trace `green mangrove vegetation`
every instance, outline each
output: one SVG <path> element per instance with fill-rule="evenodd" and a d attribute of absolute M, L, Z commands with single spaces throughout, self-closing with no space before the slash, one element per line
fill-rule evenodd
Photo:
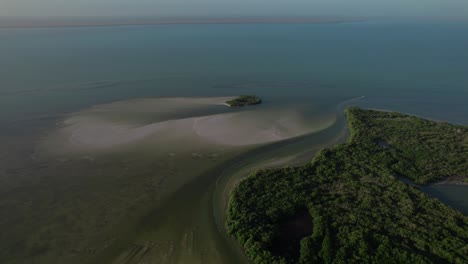
<path fill-rule="evenodd" d="M 421 192 L 415 187 L 403 183 L 397 177 L 406 177 L 420 184 L 428 183 L 455 176 L 464 181 L 468 179 L 468 127 L 432 121 L 399 113 L 368 110 L 353 107 L 345 111 L 351 134 L 347 143 L 323 150 L 309 163 L 300 167 L 262 170 L 254 172 L 251 176 L 240 182 L 231 194 L 228 208 L 226 225 L 229 233 L 238 240 L 253 263 L 468 263 L 468 217 Z"/>
<path fill-rule="evenodd" d="M 231 107 L 236 107 L 252 105 L 260 104 L 262 102 L 261 98 L 258 97 L 254 95 L 242 95 L 232 100 L 226 101 L 226 104 Z"/>

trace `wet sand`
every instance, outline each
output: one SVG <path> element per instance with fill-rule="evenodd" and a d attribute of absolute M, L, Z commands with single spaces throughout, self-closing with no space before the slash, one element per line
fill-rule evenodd
<path fill-rule="evenodd" d="M 325 129 L 312 135 L 312 140 L 307 136 L 299 137 L 251 149 L 204 175 L 175 193 L 161 209 L 154 212 L 140 228 L 135 240 L 139 246 L 136 250 L 133 246 L 121 254 L 115 263 L 126 263 L 131 255 L 137 254 L 139 260 L 157 263 L 248 263 L 237 243 L 227 236 L 224 230 L 225 206 L 230 189 L 242 178 L 247 176 L 253 169 L 280 166 L 288 164 L 301 164 L 308 161 L 320 148 L 331 145 L 344 140 L 346 136 L 345 122 L 338 122 Z M 164 247 L 149 243 L 156 238 L 165 241 Z M 168 212 L 166 216 L 161 216 L 158 212 Z"/>
<path fill-rule="evenodd" d="M 0 241 L 0 262 L 6 263 L 140 263 L 145 261 L 152 263 L 245 263 L 242 252 L 226 238 L 217 221 L 223 217 L 224 211 L 214 209 L 215 204 L 225 199 L 213 196 L 222 181 L 218 178 L 231 176 L 229 168 L 240 166 L 246 161 L 259 165 L 265 157 L 260 154 L 266 152 L 278 166 L 311 154 L 303 150 L 312 148 L 306 141 L 289 149 L 284 147 L 293 141 L 306 139 L 310 133 L 334 127 L 336 117 L 334 111 L 307 115 L 293 107 L 271 107 L 267 105 L 243 109 L 234 109 L 221 105 L 227 98 L 152 98 L 117 102 L 88 108 L 57 121 L 57 126 L 35 132 L 31 139 L 19 139 L 11 144 L 25 145 L 25 152 L 9 156 L 13 162 L 5 163 L 3 168 L 11 177 L 5 183 L 0 206 L 3 210 L 1 226 L 9 225 L 3 234 L 4 240 Z M 338 134 L 329 131 L 326 136 L 332 140 Z"/>
<path fill-rule="evenodd" d="M 236 147 L 270 143 L 304 135 L 331 126 L 335 121 L 333 116 L 319 117 L 322 119 L 307 120 L 298 111 L 283 109 L 272 109 L 257 107 L 247 111 L 231 109 L 227 112 L 219 113 L 226 110 L 223 103 L 231 98 L 222 97 L 220 98 L 160 98 L 119 102 L 108 105 L 98 106 L 73 114 L 62 123 L 62 127 L 43 142 L 43 149 L 59 152 L 68 151 L 72 152 L 81 151 L 108 150 L 145 141 L 146 144 L 167 145 L 172 141 L 186 140 L 192 142 L 202 142 L 207 145 L 218 145 Z M 210 114 L 192 117 L 185 117 L 197 110 L 200 114 L 205 107 L 207 111 L 211 108 L 215 111 Z"/>

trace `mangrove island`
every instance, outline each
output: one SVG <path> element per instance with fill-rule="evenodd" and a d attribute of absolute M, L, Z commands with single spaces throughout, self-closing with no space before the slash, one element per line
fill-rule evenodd
<path fill-rule="evenodd" d="M 238 107 L 252 105 L 256 105 L 262 103 L 262 99 L 257 96 L 253 95 L 242 95 L 232 100 L 226 101 L 225 104 L 231 107 Z"/>
<path fill-rule="evenodd" d="M 226 225 L 229 233 L 242 245 L 248 258 L 254 263 L 468 263 L 468 217 L 437 200 L 426 195 L 415 187 L 402 182 L 398 177 L 405 177 L 419 184 L 427 184 L 455 176 L 466 182 L 468 178 L 468 127 L 432 121 L 400 113 L 369 110 L 353 107 L 345 110 L 350 133 L 347 143 L 320 151 L 311 162 L 300 167 L 259 170 L 240 182 L 231 194 L 228 208 Z"/>

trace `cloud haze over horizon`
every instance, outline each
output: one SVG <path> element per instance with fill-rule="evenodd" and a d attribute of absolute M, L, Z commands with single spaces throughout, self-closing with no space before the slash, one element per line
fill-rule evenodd
<path fill-rule="evenodd" d="M 302 15 L 345 16 L 468 16 L 468 0 L 395 0 L 391 1 L 361 0 L 291 0 L 287 1 L 283 0 L 177 0 L 84 0 L 77 1 L 64 0 L 0 0 L 0 16 L 125 16 L 136 16 L 153 15 L 157 16 L 172 15 L 178 16 L 241 15 Z"/>

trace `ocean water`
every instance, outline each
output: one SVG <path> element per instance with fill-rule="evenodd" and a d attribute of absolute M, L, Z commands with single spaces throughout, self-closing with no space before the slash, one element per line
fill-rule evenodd
<path fill-rule="evenodd" d="M 393 109 L 460 123 L 467 123 L 468 76 L 466 72 L 468 68 L 468 22 L 392 21 L 379 20 L 358 23 L 285 25 L 174 25 L 70 28 L 0 29 L 0 122 L 5 122 L 74 111 L 90 105 L 131 98 L 153 96 L 217 96 L 255 93 L 268 99 L 294 100 L 324 100 L 333 102 L 364 95 L 376 107 Z"/>
<path fill-rule="evenodd" d="M 204 160 L 198 160 L 199 154 L 176 155 L 175 149 L 190 146 L 153 146 L 141 144 L 121 152 L 99 155 L 37 157 L 37 142 L 61 125 L 71 113 L 110 102 L 145 97 L 206 97 L 257 94 L 266 102 L 260 107 L 294 110 L 309 118 L 324 119 L 347 104 L 399 111 L 439 120 L 468 125 L 468 22 L 397 21 L 376 20 L 358 23 L 277 25 L 175 25 L 70 28 L 0 29 L 0 213 L 0 228 L 5 238 L 0 243 L 0 263 L 109 263 L 135 263 L 139 261 L 207 263 L 238 263 L 246 261 L 238 247 L 223 232 L 223 208 L 230 188 L 249 171 L 261 167 L 281 166 L 310 159 L 317 150 L 343 141 L 346 135 L 344 118 L 339 116 L 333 126 L 312 135 L 251 150 L 219 150 L 214 146 L 200 146 L 199 152 L 210 151 Z M 423 190 L 466 214 L 468 206 L 467 188 L 462 186 L 430 186 Z M 141 122 L 159 119 L 151 113 L 142 111 Z M 217 106 L 203 114 L 228 111 Z M 159 191 L 171 193 L 170 199 L 164 200 L 159 196 Z M 116 112 L 115 120 L 130 118 L 121 112 Z M 227 153 L 216 161 L 214 157 L 223 151 Z M 169 113 L 183 117 L 186 113 Z M 133 115 L 141 109 L 133 109 Z"/>

